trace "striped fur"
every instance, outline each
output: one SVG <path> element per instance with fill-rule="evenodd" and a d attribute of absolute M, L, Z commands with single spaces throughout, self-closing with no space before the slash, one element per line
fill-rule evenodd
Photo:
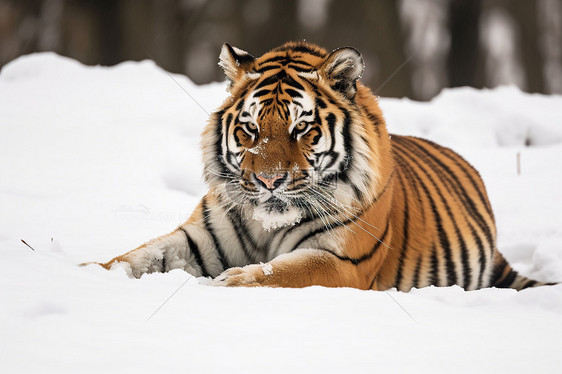
<path fill-rule="evenodd" d="M 363 60 L 353 48 L 342 48 L 330 53 L 312 44 L 301 42 L 285 44 L 257 59 L 245 52 L 225 44 L 219 59 L 228 79 L 230 96 L 210 118 L 202 139 L 205 178 L 210 189 L 188 221 L 172 232 L 101 265 L 109 269 L 120 262 L 136 278 L 145 273 L 181 268 L 196 276 L 212 276 L 216 285 L 303 287 L 312 285 L 341 286 L 381 290 L 394 287 L 405 292 L 413 287 L 460 285 L 468 290 L 492 286 L 520 289 L 544 284 L 518 275 L 497 250 L 494 218 L 484 185 L 477 171 L 455 152 L 424 139 L 388 134 L 376 97 L 358 81 L 363 71 Z"/>

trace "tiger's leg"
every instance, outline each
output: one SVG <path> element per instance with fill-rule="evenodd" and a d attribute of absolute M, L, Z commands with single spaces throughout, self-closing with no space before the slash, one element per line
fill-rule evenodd
<path fill-rule="evenodd" d="M 169 234 L 156 238 L 137 248 L 113 259 L 106 263 L 95 263 L 109 270 L 114 267 L 123 267 L 129 275 L 138 278 L 143 274 L 155 272 L 164 272 L 174 269 L 182 269 L 195 276 L 208 276 L 215 277 L 230 266 L 221 248 L 217 248 L 218 243 L 209 227 L 209 212 L 206 208 L 207 197 L 205 197 L 194 211 L 188 221 Z M 83 263 L 87 265 L 91 263 Z"/>
<path fill-rule="evenodd" d="M 316 285 L 331 287 L 351 287 L 363 289 L 369 289 L 372 284 L 372 272 L 371 274 L 355 264 L 339 259 L 330 252 L 317 249 L 299 249 L 292 252 L 280 255 L 271 261 L 264 264 L 257 264 L 228 269 L 216 278 L 212 284 L 216 286 L 249 286 L 289 287 L 298 288 Z"/>
<path fill-rule="evenodd" d="M 182 269 L 195 276 L 214 276 L 220 273 L 224 268 L 217 257 L 211 237 L 206 230 L 193 224 L 185 224 L 172 232 L 152 240 L 135 249 L 120 256 L 114 258 L 106 263 L 97 263 L 108 270 L 114 267 L 123 267 L 129 275 L 138 278 L 143 274 L 155 272 L 164 272 L 174 269 Z"/>

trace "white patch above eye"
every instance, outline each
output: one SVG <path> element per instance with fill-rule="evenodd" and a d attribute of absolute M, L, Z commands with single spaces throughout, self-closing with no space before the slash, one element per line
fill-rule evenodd
<path fill-rule="evenodd" d="M 256 117 L 256 113 L 259 112 L 258 109 L 261 106 L 259 105 L 254 102 L 252 103 L 251 103 L 248 110 L 251 116 L 255 119 Z"/>
<path fill-rule="evenodd" d="M 319 79 L 319 75 L 317 71 L 315 69 L 314 71 L 306 72 L 298 72 L 297 75 L 303 78 L 313 80 L 317 80 Z"/>
<path fill-rule="evenodd" d="M 289 128 L 289 132 L 292 132 L 294 128 L 298 123 L 303 122 L 312 122 L 314 119 L 314 102 L 310 96 L 305 91 L 300 91 L 303 97 L 289 104 L 289 111 L 292 122 Z"/>
<path fill-rule="evenodd" d="M 257 115 L 261 107 L 261 105 L 256 101 L 254 101 L 245 105 L 243 109 L 239 113 L 238 120 L 243 123 L 252 123 L 256 127 L 259 133 L 259 127 L 257 123 Z M 249 134 L 252 135 L 254 134 Z"/>

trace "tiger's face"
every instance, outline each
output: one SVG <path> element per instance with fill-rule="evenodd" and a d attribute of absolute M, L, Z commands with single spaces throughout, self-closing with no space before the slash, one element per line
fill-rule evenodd
<path fill-rule="evenodd" d="M 350 48 L 340 49 L 329 55 L 323 49 L 302 43 L 289 43 L 256 59 L 245 52 L 225 44 L 222 50 L 220 63 L 227 75 L 231 96 L 214 116 L 204 134 L 204 159 L 206 166 L 205 176 L 208 183 L 222 192 L 231 206 L 250 205 L 254 218 L 262 222 L 264 228 L 269 229 L 295 224 L 305 217 L 322 215 L 319 206 L 325 211 L 338 208 L 330 204 L 338 179 L 349 169 L 352 159 L 351 147 L 353 112 L 347 109 L 353 104 L 356 81 L 363 71 L 363 62 L 358 52 Z"/>

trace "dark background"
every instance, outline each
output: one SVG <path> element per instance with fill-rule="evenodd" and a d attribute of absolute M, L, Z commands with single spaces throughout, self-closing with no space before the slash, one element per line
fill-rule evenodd
<path fill-rule="evenodd" d="M 366 61 L 366 70 L 362 80 L 380 96 L 407 97 L 419 100 L 429 100 L 444 88 L 457 86 L 492 87 L 502 84 L 515 84 L 525 91 L 549 94 L 562 92 L 562 0 L 346 0 L 15 0 L 0 0 L 0 67 L 21 55 L 39 51 L 53 51 L 88 64 L 113 65 L 126 60 L 152 59 L 168 71 L 185 74 L 198 84 L 223 80 L 223 75 L 217 64 L 221 44 L 228 42 L 257 56 L 286 41 L 305 39 L 329 49 L 345 46 L 353 46 L 360 50 Z"/>

